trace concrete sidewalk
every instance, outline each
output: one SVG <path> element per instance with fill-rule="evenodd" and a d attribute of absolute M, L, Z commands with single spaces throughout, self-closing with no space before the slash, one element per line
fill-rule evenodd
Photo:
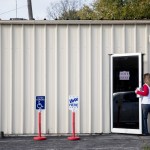
<path fill-rule="evenodd" d="M 1 138 L 0 141 L 0 150 L 73 150 L 71 149 L 78 150 L 150 150 L 150 136 L 129 135 L 121 134 L 103 134 L 101 135 L 96 135 L 80 136 L 81 139 L 77 141 L 71 141 L 67 140 L 67 136 L 47 136 L 46 135 L 47 139 L 43 141 L 35 141 L 33 140 L 33 136 L 5 136 L 5 138 Z"/>

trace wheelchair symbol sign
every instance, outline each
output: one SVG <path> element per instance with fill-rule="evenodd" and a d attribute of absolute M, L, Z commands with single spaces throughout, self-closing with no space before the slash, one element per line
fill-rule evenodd
<path fill-rule="evenodd" d="M 38 110 L 41 109 L 39 110 L 44 109 L 45 109 L 45 96 L 36 96 L 36 109 Z"/>

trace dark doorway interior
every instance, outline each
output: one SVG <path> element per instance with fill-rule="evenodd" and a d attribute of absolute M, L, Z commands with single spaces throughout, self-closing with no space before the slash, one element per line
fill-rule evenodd
<path fill-rule="evenodd" d="M 139 129 L 139 100 L 134 92 L 136 88 L 139 84 L 139 57 L 137 56 L 122 56 L 118 57 L 113 57 L 113 128 L 120 128 L 135 129 Z"/>

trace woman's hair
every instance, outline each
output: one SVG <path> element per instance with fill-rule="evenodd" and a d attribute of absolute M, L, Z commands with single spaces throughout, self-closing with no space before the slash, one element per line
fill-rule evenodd
<path fill-rule="evenodd" d="M 144 76 L 144 82 L 148 84 L 150 87 L 150 73 L 145 73 Z"/>

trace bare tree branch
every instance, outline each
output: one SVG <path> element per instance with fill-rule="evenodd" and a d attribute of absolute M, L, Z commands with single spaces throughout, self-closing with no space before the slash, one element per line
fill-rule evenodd
<path fill-rule="evenodd" d="M 73 19 L 77 18 L 76 19 L 78 18 L 77 13 L 78 5 L 78 1 L 76 0 L 62 0 L 58 3 L 59 2 L 55 3 L 50 3 L 49 7 L 47 9 L 48 18 L 51 19 Z"/>

